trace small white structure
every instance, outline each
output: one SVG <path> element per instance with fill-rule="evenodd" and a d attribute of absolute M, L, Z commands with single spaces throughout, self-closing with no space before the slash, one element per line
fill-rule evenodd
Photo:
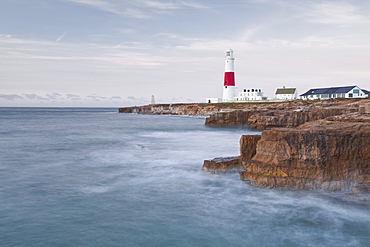
<path fill-rule="evenodd" d="M 225 102 L 232 102 L 234 101 L 235 93 L 235 83 L 234 66 L 234 62 L 233 51 L 234 50 L 230 49 L 226 51 L 225 65 L 224 80 L 224 85 L 222 101 Z"/>
<path fill-rule="evenodd" d="M 303 99 L 308 99 L 312 100 L 317 99 L 341 98 L 365 98 L 369 97 L 369 91 L 364 89 L 361 89 L 357 86 L 345 86 L 341 87 L 319 88 L 309 90 L 305 93 L 300 95 Z"/>
<path fill-rule="evenodd" d="M 243 91 L 242 92 L 238 92 L 238 96 L 236 98 L 235 96 L 235 101 L 241 102 L 242 101 L 258 101 L 267 100 L 267 97 L 263 96 L 263 93 L 261 89 L 243 89 Z"/>
<path fill-rule="evenodd" d="M 209 103 L 221 103 L 222 101 L 222 99 L 220 98 L 206 98 L 206 102 Z"/>
<path fill-rule="evenodd" d="M 276 91 L 275 95 L 275 99 L 280 100 L 293 100 L 298 98 L 298 93 L 296 89 L 297 88 L 286 88 L 284 85 L 283 88 L 278 88 Z"/>
<path fill-rule="evenodd" d="M 151 102 L 152 106 L 154 104 L 156 104 L 154 95 L 152 95 L 151 98 Z"/>

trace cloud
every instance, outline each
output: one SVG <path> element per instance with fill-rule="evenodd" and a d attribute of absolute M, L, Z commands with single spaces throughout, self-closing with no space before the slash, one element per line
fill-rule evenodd
<path fill-rule="evenodd" d="M 104 101 L 108 99 L 108 97 L 103 96 L 99 96 L 94 94 L 92 95 L 87 96 L 88 99 L 95 101 Z"/>
<path fill-rule="evenodd" d="M 40 95 L 35 93 L 11 94 L 0 94 L 0 102 L 7 104 L 12 103 L 10 104 L 36 105 L 44 105 L 48 100 L 48 104 L 61 105 L 74 105 L 84 103 L 88 105 L 95 104 L 97 103 L 103 105 L 111 105 L 119 103 L 121 104 L 125 102 L 121 96 L 116 95 L 112 96 L 108 96 L 98 95 L 94 94 L 86 96 L 81 96 L 77 94 L 62 94 L 54 92 L 55 93 L 48 93 L 44 95 Z M 133 97 L 133 99 L 128 100 L 133 101 L 143 102 L 143 100 Z M 7 100 L 10 103 L 6 103 Z"/>
<path fill-rule="evenodd" d="M 179 5 L 173 2 L 169 2 L 165 3 L 166 2 L 161 2 L 149 0 L 146 0 L 142 2 L 148 7 L 158 9 L 178 9 L 179 7 Z"/>
<path fill-rule="evenodd" d="M 16 94 L 0 94 L 0 99 L 8 100 L 9 101 L 21 100 L 25 99 L 20 95 Z"/>
<path fill-rule="evenodd" d="M 27 99 L 34 100 L 49 100 L 49 99 L 38 95 L 34 93 L 32 94 L 23 94 Z"/>
<path fill-rule="evenodd" d="M 10 38 L 13 37 L 9 34 L 0 34 L 0 38 Z"/>
<path fill-rule="evenodd" d="M 316 23 L 326 24 L 330 24 L 342 26 L 348 26 L 358 24 L 370 23 L 370 19 L 359 13 L 360 11 L 357 6 L 352 5 L 348 3 L 328 2 L 322 2 L 320 3 L 314 3 L 311 7 L 310 11 L 305 15 L 308 17 L 308 21 Z"/>
<path fill-rule="evenodd" d="M 56 99 L 61 97 L 61 94 L 57 93 L 52 93 L 50 94 L 46 94 L 46 97 L 52 100 L 56 100 Z"/>
<path fill-rule="evenodd" d="M 186 1 L 188 2 L 183 1 L 179 1 L 182 5 L 196 9 L 208 9 L 210 8 L 206 6 L 195 2 Z"/>
<path fill-rule="evenodd" d="M 66 94 L 67 99 L 68 99 L 72 100 L 77 101 L 81 100 L 81 96 L 76 94 Z"/>
<path fill-rule="evenodd" d="M 132 66 L 155 67 L 164 65 L 168 60 L 170 58 L 163 56 L 156 56 L 150 53 L 157 48 L 148 44 L 142 43 L 127 43 L 124 45 L 115 46 L 102 45 L 90 43 L 90 44 L 63 43 L 41 40 L 31 40 L 15 38 L 10 38 L 8 39 L 0 39 L 0 58 L 5 62 L 8 58 L 16 59 L 40 61 L 40 62 L 53 61 L 60 64 L 62 62 L 69 64 L 75 63 L 80 66 L 82 62 L 95 64 L 96 66 L 104 64 L 114 64 L 120 66 Z"/>
<path fill-rule="evenodd" d="M 56 39 L 56 42 L 60 42 L 66 35 L 68 32 L 67 31 L 65 32 L 60 36 Z"/>
<path fill-rule="evenodd" d="M 150 18 L 149 14 L 142 11 L 142 6 L 145 5 L 145 1 L 139 1 L 135 0 L 131 1 L 123 1 L 123 3 L 111 2 L 100 0 L 65 0 L 67 1 L 91 7 L 106 12 L 118 15 L 125 17 L 139 19 L 143 19 Z M 141 2 L 138 6 L 137 2 Z"/>
<path fill-rule="evenodd" d="M 128 97 L 124 97 L 126 98 L 122 100 L 122 103 L 126 105 L 136 105 L 145 104 L 149 104 L 151 99 L 150 97 L 140 97 L 130 96 L 126 96 Z"/>
<path fill-rule="evenodd" d="M 86 5 L 92 7 L 108 12 L 118 14 L 120 14 L 114 6 L 114 5 L 111 4 L 105 1 L 99 0 L 66 0 L 68 1 L 83 5 Z"/>
<path fill-rule="evenodd" d="M 162 1 L 146 0 L 130 0 L 132 1 L 125 0 L 121 1 L 95 0 L 64 0 L 71 2 L 87 6 L 101 10 L 106 12 L 111 13 L 125 17 L 139 19 L 146 19 L 151 18 L 155 15 L 165 13 L 162 11 L 168 11 L 177 10 L 185 8 L 202 9 L 206 9 L 209 8 L 196 2 L 174 1 L 170 1 L 166 2 Z"/>
<path fill-rule="evenodd" d="M 145 6 L 150 8 L 164 10 L 169 10 L 182 9 L 186 7 L 188 7 L 196 9 L 206 9 L 209 8 L 196 2 L 186 1 L 188 2 L 182 1 L 163 2 L 150 0 L 145 0 L 141 2 L 143 2 Z"/>

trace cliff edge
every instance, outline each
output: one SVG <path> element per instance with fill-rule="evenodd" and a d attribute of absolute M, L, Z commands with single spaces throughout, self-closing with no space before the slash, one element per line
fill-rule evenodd
<path fill-rule="evenodd" d="M 249 181 L 254 185 L 271 188 L 289 188 L 301 190 L 321 189 L 330 190 L 352 191 L 369 195 L 370 175 L 370 116 L 366 118 L 366 122 L 358 122 L 322 120 L 307 123 L 296 128 L 291 129 L 287 128 L 279 128 L 263 131 L 261 136 L 261 140 L 257 143 L 256 149 L 256 153 L 250 160 L 244 159 L 240 159 L 245 171 L 240 173 L 240 179 Z M 352 114 L 353 121 L 358 115 Z"/>
<path fill-rule="evenodd" d="M 138 107 L 120 108 L 119 112 L 147 114 L 198 115 L 207 116 L 205 124 L 211 126 L 245 125 L 252 129 L 263 130 L 262 135 L 242 136 L 240 140 L 240 156 L 225 158 L 219 158 L 204 161 L 203 169 L 212 172 L 240 172 L 240 180 L 250 181 L 252 185 L 269 188 L 285 188 L 301 190 L 318 190 L 316 189 L 353 192 L 370 200 L 370 99 L 332 99 L 321 101 L 302 101 L 256 104 L 183 104 L 153 105 Z"/>
<path fill-rule="evenodd" d="M 316 111 L 311 111 L 312 119 L 319 118 L 319 120 L 308 121 L 297 126 L 280 128 L 269 128 L 263 131 L 261 136 L 249 136 L 243 135 L 240 140 L 240 155 L 238 161 L 244 171 L 240 172 L 240 180 L 248 181 L 253 185 L 268 188 L 286 188 L 300 190 L 326 190 L 350 192 L 358 198 L 370 200 L 370 100 L 362 100 L 350 104 L 347 110 L 345 106 L 331 108 L 335 110 L 330 113 L 330 108 L 322 110 L 316 109 L 320 114 L 312 114 Z M 218 166 L 215 160 L 213 166 L 206 169 L 217 173 Z M 290 115 L 284 112 L 284 116 L 297 116 L 294 112 Z M 233 160 L 233 167 L 237 166 L 237 161 Z M 223 166 L 222 172 L 228 170 Z M 290 122 L 286 120 L 278 120 L 282 122 Z"/>

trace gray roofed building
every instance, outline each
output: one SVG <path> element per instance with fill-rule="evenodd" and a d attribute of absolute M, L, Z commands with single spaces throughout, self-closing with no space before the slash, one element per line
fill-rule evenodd
<path fill-rule="evenodd" d="M 296 88 L 290 88 L 282 87 L 284 88 L 280 88 L 276 89 L 275 97 L 276 99 L 287 100 L 292 100 L 297 98 L 298 93 Z"/>
<path fill-rule="evenodd" d="M 294 94 L 296 90 L 296 88 L 285 88 L 281 89 L 277 89 L 275 94 Z"/>
<path fill-rule="evenodd" d="M 318 99 L 339 98 L 365 98 L 369 96 L 369 91 L 362 89 L 355 85 L 356 86 L 329 87 L 331 88 L 318 88 L 310 89 L 306 92 L 305 93 L 300 95 L 303 99 Z"/>

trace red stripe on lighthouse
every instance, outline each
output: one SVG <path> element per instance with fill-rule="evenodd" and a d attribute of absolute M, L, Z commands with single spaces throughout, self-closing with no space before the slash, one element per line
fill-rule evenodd
<path fill-rule="evenodd" d="M 224 77 L 224 86 L 235 86 L 235 81 L 234 72 L 225 72 Z"/>

